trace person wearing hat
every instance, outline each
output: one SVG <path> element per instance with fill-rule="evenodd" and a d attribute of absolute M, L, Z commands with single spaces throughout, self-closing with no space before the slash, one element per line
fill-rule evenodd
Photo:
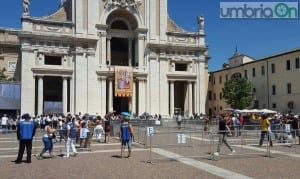
<path fill-rule="evenodd" d="M 20 142 L 19 144 L 19 148 L 17 160 L 15 162 L 16 164 L 20 164 L 22 161 L 23 155 L 26 147 L 27 154 L 27 158 L 26 163 L 31 163 L 32 142 L 32 140 L 35 134 L 36 127 L 34 121 L 32 120 L 31 119 L 30 115 L 26 113 L 22 116 L 22 120 L 18 123 L 17 128 L 17 137 Z"/>
<path fill-rule="evenodd" d="M 128 158 L 132 157 L 131 156 L 132 141 L 133 137 L 133 128 L 131 124 L 129 122 L 131 117 L 125 116 L 123 121 L 122 122 L 120 126 L 120 131 L 119 136 L 121 143 L 121 158 L 123 158 L 123 155 L 126 145 L 128 146 Z"/>

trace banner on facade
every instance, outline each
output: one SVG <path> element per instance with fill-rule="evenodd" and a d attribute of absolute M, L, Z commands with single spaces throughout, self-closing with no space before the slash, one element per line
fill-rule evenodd
<path fill-rule="evenodd" d="M 131 67 L 126 67 L 116 66 L 115 69 L 115 96 L 118 97 L 131 97 L 133 92 L 133 71 Z"/>

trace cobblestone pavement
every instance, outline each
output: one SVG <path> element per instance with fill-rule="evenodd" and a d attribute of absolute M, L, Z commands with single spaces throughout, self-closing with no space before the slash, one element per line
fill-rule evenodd
<path fill-rule="evenodd" d="M 236 151 L 235 155 L 229 155 L 229 151 L 226 146 L 222 146 L 221 151 L 221 155 L 214 160 L 209 153 L 213 151 L 208 144 L 209 137 L 193 134 L 187 140 L 187 145 L 163 145 L 177 137 L 177 132 L 175 135 L 169 132 L 161 137 L 153 137 L 153 147 L 151 148 L 135 143 L 134 144 L 133 157 L 120 159 L 120 145 L 118 140 L 112 138 L 109 144 L 99 143 L 94 143 L 91 151 L 81 151 L 78 156 L 66 159 L 58 155 L 63 148 L 63 143 L 56 143 L 55 146 L 57 157 L 52 159 L 37 160 L 34 156 L 31 164 L 24 163 L 17 165 L 13 162 L 16 158 L 17 150 L 17 143 L 11 141 L 12 137 L 0 135 L 0 170 L 1 178 L 27 179 L 38 178 L 62 178 L 66 179 L 70 178 L 74 179 L 107 178 L 120 178 L 124 179 L 131 178 L 143 178 L 147 179 L 156 178 L 179 178 L 177 179 L 194 178 L 262 178 L 266 179 L 283 178 L 295 179 L 300 177 L 300 145 L 295 145 L 289 148 L 286 144 L 275 143 L 274 147 L 270 147 L 270 153 L 268 153 L 266 145 L 260 148 L 255 144 L 258 140 L 253 143 L 247 143 L 243 145 L 239 145 L 240 138 L 230 138 L 228 139 Z M 34 145 L 33 153 L 35 154 L 41 151 L 41 142 Z"/>

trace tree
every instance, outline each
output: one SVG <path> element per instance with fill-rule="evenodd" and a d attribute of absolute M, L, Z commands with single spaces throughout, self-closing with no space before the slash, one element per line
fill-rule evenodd
<path fill-rule="evenodd" d="M 247 79 L 241 78 L 233 78 L 225 82 L 224 87 L 222 90 L 223 92 L 223 96 L 225 99 L 227 104 L 230 104 L 232 108 L 239 109 L 243 109 L 250 106 L 252 100 L 251 87 L 251 83 L 246 80 Z"/>
<path fill-rule="evenodd" d="M 4 73 L 5 69 L 1 70 L 0 71 L 0 81 L 5 81 L 6 79 L 6 77 Z"/>

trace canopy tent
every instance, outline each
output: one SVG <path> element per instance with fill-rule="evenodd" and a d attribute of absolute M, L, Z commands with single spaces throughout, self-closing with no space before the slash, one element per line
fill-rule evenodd
<path fill-rule="evenodd" d="M 274 111 L 269 109 L 244 109 L 240 110 L 236 109 L 238 110 L 234 110 L 234 112 L 239 113 L 261 113 L 276 114 L 277 112 L 278 111 Z"/>
<path fill-rule="evenodd" d="M 276 114 L 278 112 L 276 111 L 271 110 L 269 109 L 261 109 L 260 111 L 263 113 Z"/>
<path fill-rule="evenodd" d="M 224 108 L 223 111 L 234 111 L 234 109 L 229 107 L 230 108 Z"/>

